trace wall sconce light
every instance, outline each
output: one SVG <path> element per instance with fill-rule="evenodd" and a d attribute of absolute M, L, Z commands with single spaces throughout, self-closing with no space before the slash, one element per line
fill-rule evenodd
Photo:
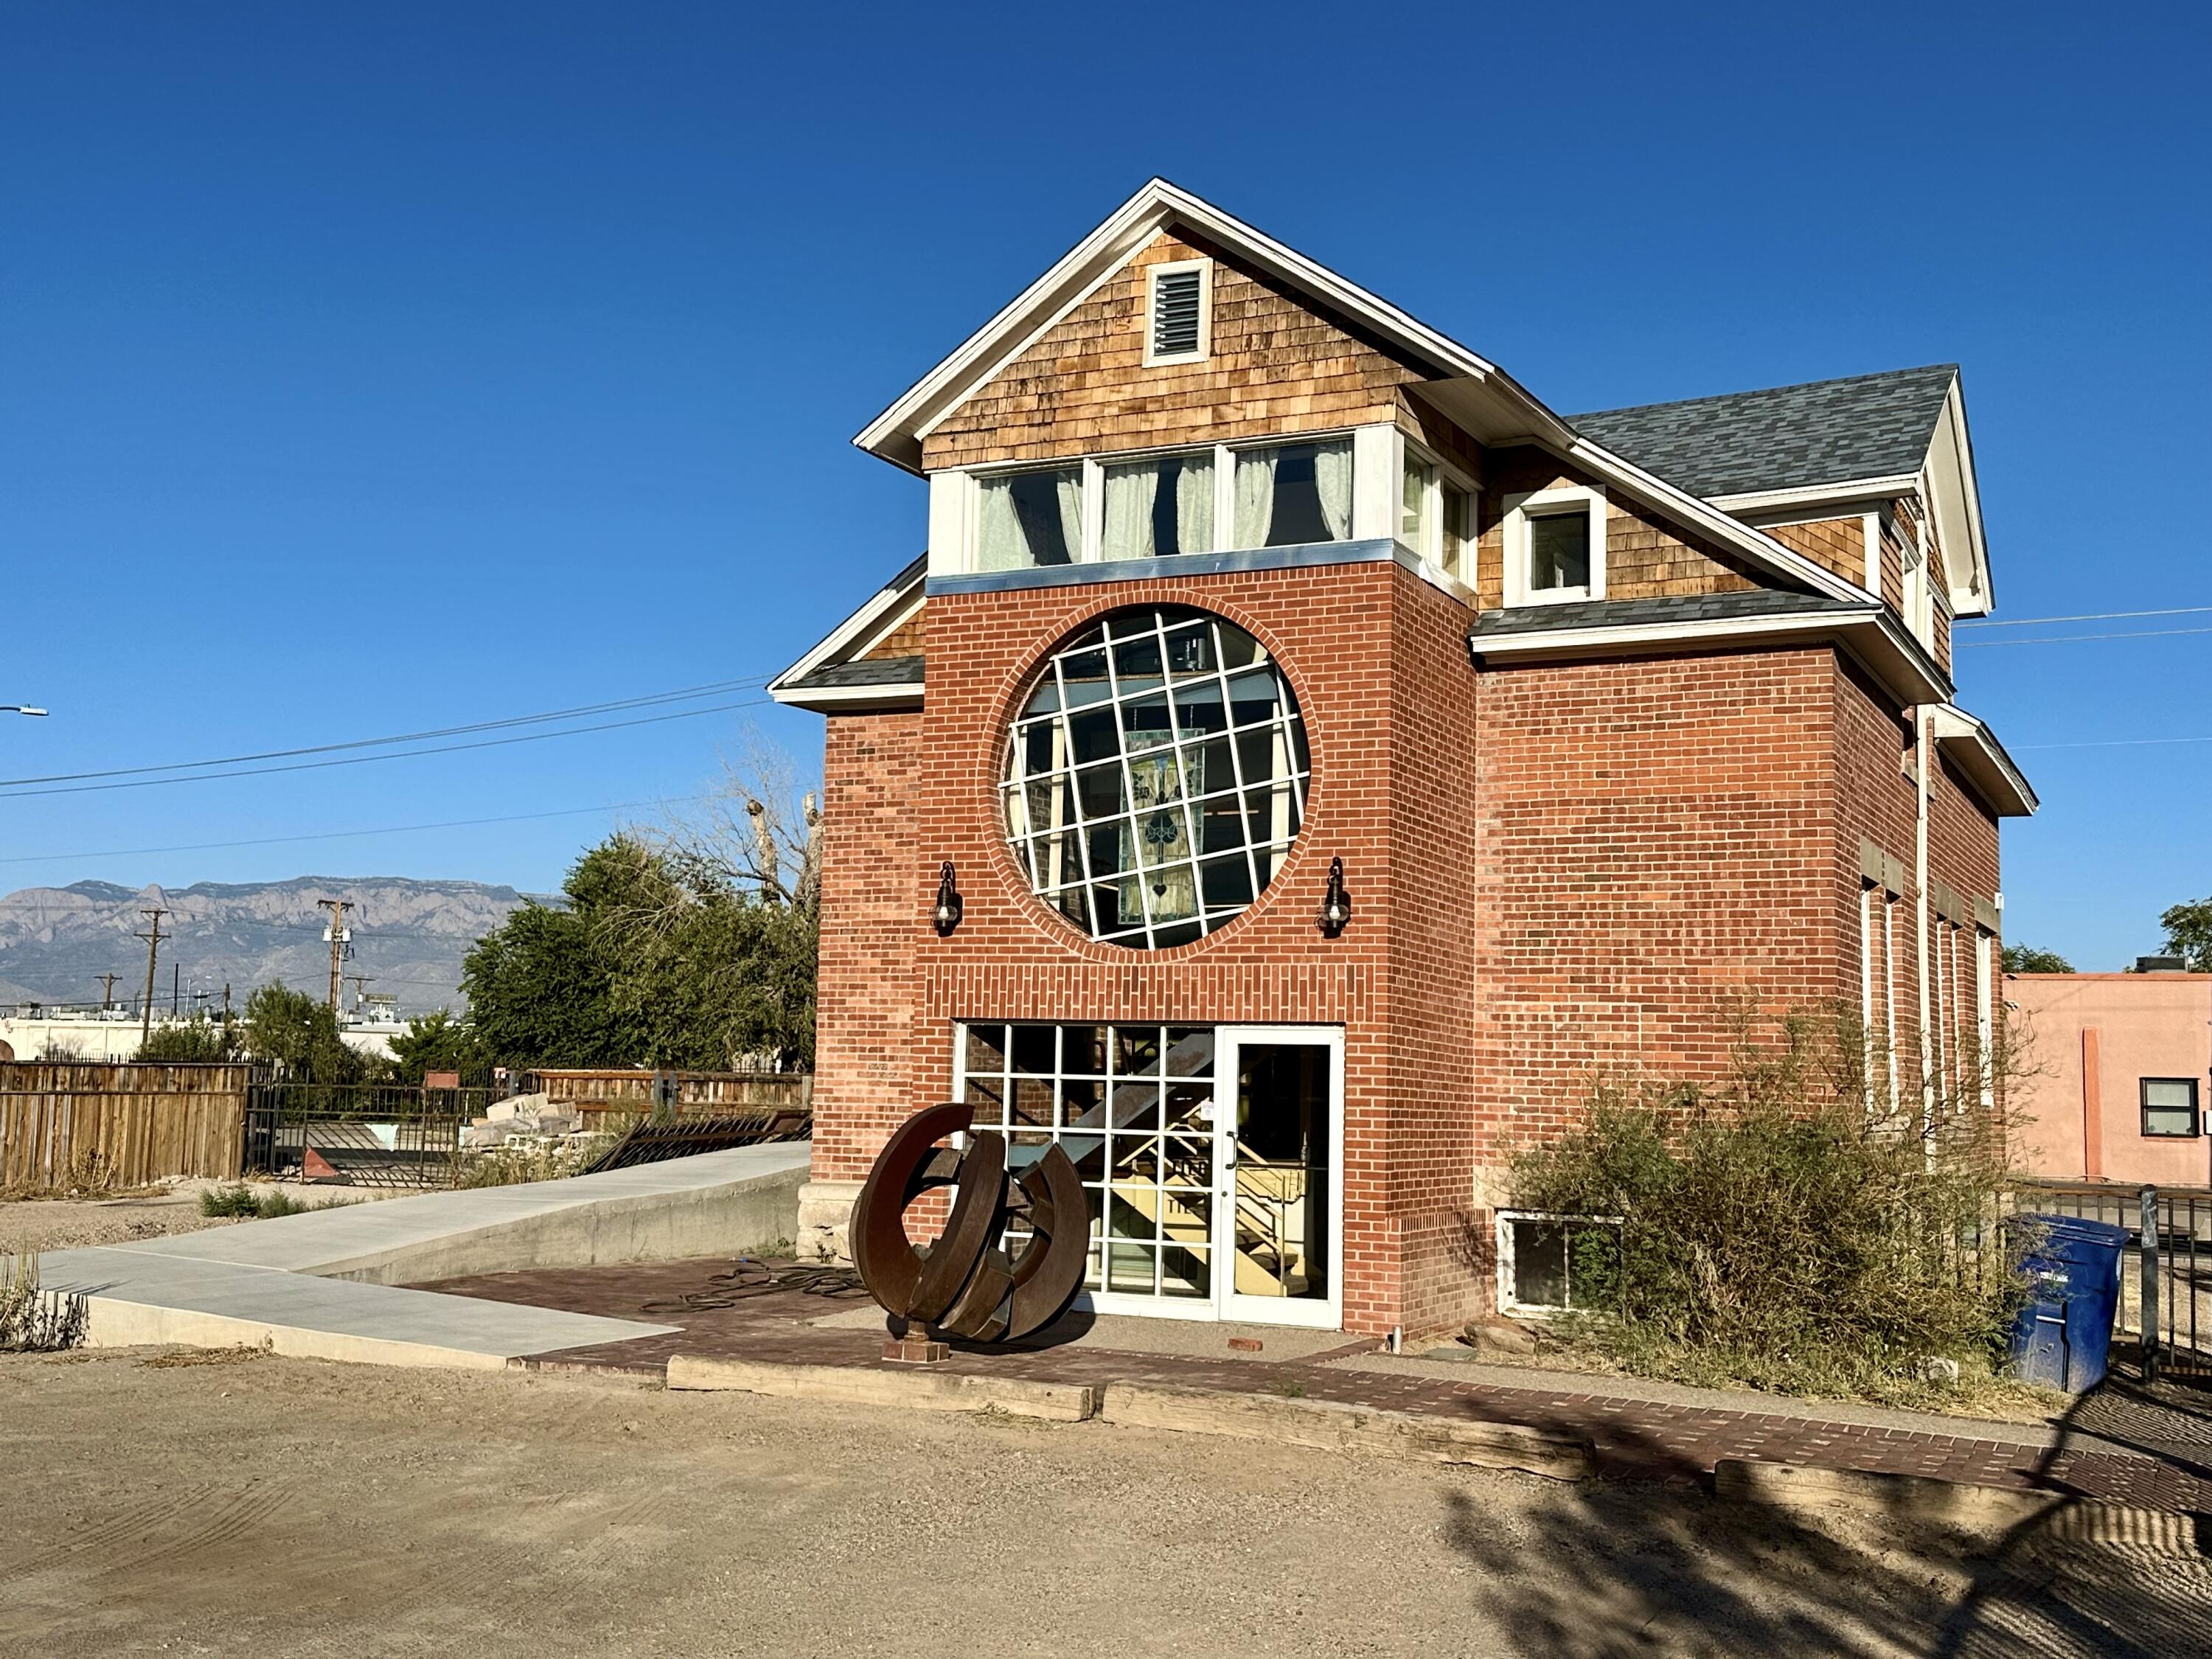
<path fill-rule="evenodd" d="M 964 910 L 963 901 L 956 886 L 953 863 L 948 860 L 941 865 L 940 878 L 933 913 L 933 924 L 939 937 L 948 936 L 958 926 Z"/>
<path fill-rule="evenodd" d="M 1334 939 L 1340 935 L 1350 919 L 1352 906 L 1343 882 L 1343 864 L 1340 857 L 1332 858 L 1324 898 L 1316 918 L 1316 926 L 1325 937 Z"/>

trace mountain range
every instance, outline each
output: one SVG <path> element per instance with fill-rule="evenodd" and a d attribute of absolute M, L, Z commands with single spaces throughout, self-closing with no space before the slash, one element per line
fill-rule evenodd
<path fill-rule="evenodd" d="M 276 981 L 321 996 L 328 988 L 329 951 L 319 898 L 350 900 L 351 956 L 343 971 L 368 979 L 368 993 L 394 994 L 404 1014 L 465 1006 L 459 994 L 462 960 L 471 946 L 528 899 L 512 887 L 455 880 L 308 876 L 280 882 L 131 889 L 107 882 L 85 881 L 58 888 L 26 888 L 0 897 L 0 1002 L 101 1003 L 103 975 L 116 975 L 112 994 L 118 1004 L 141 996 L 145 987 L 147 908 L 165 908 L 155 997 L 156 1007 L 193 1007 L 196 992 L 218 1004 L 227 983 L 237 1005 L 257 986 Z M 345 1002 L 351 1006 L 361 988 L 349 982 Z"/>

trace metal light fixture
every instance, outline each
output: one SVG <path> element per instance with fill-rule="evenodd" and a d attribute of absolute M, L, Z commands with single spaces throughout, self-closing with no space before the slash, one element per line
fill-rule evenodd
<path fill-rule="evenodd" d="M 959 924 L 964 910 L 963 901 L 956 886 L 953 863 L 948 860 L 941 864 L 940 878 L 933 913 L 933 924 L 939 937 L 948 936 Z"/>
<path fill-rule="evenodd" d="M 1352 906 L 1343 882 L 1343 863 L 1340 857 L 1334 857 L 1331 861 L 1325 895 L 1316 918 L 1316 926 L 1325 937 L 1334 939 L 1340 935 L 1350 919 Z"/>

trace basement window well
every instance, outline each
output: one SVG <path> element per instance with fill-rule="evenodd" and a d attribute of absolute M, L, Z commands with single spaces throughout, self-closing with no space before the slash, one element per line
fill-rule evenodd
<path fill-rule="evenodd" d="M 1509 1210 L 1496 1212 L 1497 1304 L 1501 1313 L 1578 1310 L 1612 1305 L 1616 1296 L 1620 1224 L 1615 1218 L 1560 1215 Z"/>

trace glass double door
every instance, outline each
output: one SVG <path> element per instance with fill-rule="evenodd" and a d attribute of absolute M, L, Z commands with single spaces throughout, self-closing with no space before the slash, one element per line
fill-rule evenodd
<path fill-rule="evenodd" d="M 1212 1148 L 1212 1260 L 1215 1307 L 1222 1319 L 1335 1328 L 1341 1321 L 1342 1032 L 1335 1029 L 1304 1027 L 1221 1027 L 1217 1030 Z"/>

